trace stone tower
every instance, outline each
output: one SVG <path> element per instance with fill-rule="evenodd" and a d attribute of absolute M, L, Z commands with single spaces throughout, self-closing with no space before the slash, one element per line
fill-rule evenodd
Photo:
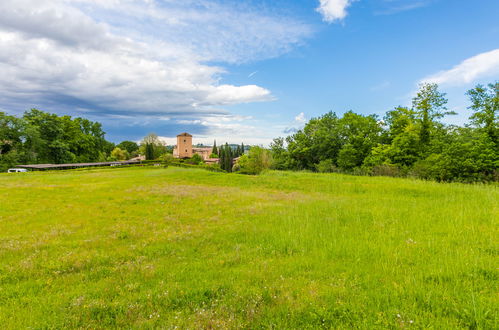
<path fill-rule="evenodd" d="M 192 135 L 188 134 L 190 133 L 183 133 L 177 135 L 177 147 L 178 157 L 181 158 L 190 158 L 193 156 L 192 143 Z"/>

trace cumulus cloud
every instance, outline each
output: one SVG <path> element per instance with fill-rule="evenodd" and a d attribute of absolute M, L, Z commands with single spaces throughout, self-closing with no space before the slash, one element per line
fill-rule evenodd
<path fill-rule="evenodd" d="M 320 2 L 319 6 L 317 10 L 322 16 L 324 21 L 330 23 L 343 20 L 347 15 L 347 9 L 351 4 L 353 0 L 319 0 Z"/>
<path fill-rule="evenodd" d="M 215 139 L 219 145 L 226 142 L 231 143 L 239 143 L 243 142 L 247 144 L 262 145 L 267 146 L 274 137 L 281 132 L 274 128 L 270 128 L 262 123 L 261 121 L 250 116 L 230 115 L 217 115 L 215 116 L 208 116 L 190 120 L 178 120 L 176 123 L 186 125 L 196 125 L 201 128 L 199 133 L 194 135 L 193 143 L 201 143 L 211 145 Z M 174 139 L 165 137 L 164 141 L 169 144 L 175 144 Z"/>
<path fill-rule="evenodd" d="M 286 127 L 282 130 L 282 133 L 287 134 L 293 134 L 297 132 L 304 127 L 307 122 L 304 112 L 300 112 L 294 119 L 294 122 L 290 125 Z"/>
<path fill-rule="evenodd" d="M 295 122 L 300 123 L 305 123 L 306 121 L 305 114 L 302 112 L 295 117 Z"/>
<path fill-rule="evenodd" d="M 261 12 L 250 7 L 213 0 L 158 1 L 154 0 L 4 0 L 0 2 L 0 84 L 0 108 L 23 110 L 30 106 L 50 107 L 52 111 L 70 108 L 79 111 L 112 118 L 129 117 L 164 118 L 181 118 L 229 115 L 220 107 L 234 104 L 274 100 L 271 92 L 263 87 L 252 85 L 237 86 L 219 83 L 225 72 L 224 68 L 210 63 L 240 63 L 279 56 L 298 44 L 312 32 L 308 26 L 290 18 Z"/>
<path fill-rule="evenodd" d="M 497 77 L 499 74 L 499 48 L 491 51 L 482 53 L 467 59 L 463 61 L 459 64 L 448 70 L 441 71 L 425 78 L 420 82 L 429 82 L 436 83 L 440 85 L 455 86 L 460 86 L 476 82 L 480 79 L 492 77 Z"/>

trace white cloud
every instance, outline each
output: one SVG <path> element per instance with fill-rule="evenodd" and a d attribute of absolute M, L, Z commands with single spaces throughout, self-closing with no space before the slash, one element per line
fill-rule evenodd
<path fill-rule="evenodd" d="M 319 0 L 320 4 L 317 10 L 323 17 L 323 20 L 330 23 L 343 20 L 347 15 L 347 9 L 351 4 L 353 0 Z"/>
<path fill-rule="evenodd" d="M 286 126 L 281 129 L 281 133 L 288 134 L 293 134 L 297 132 L 298 130 L 303 129 L 305 125 L 307 122 L 304 112 L 300 112 L 294 119 L 294 122 L 287 126 Z"/>
<path fill-rule="evenodd" d="M 0 5 L 0 94 L 0 107 L 25 109 L 31 106 L 39 106 L 52 111 L 71 108 L 106 116 L 124 116 L 168 118 L 214 116 L 228 113 L 218 107 L 234 104 L 274 100 L 269 90 L 255 85 L 238 86 L 219 83 L 226 70 L 209 62 L 239 63 L 278 56 L 288 51 L 312 32 L 309 27 L 290 18 L 262 13 L 250 8 L 209 0 L 162 1 L 150 0 L 1 0 Z"/>
<path fill-rule="evenodd" d="M 425 7 L 431 4 L 435 0 L 385 0 L 379 4 L 380 8 L 373 13 L 376 15 L 389 15 L 396 14 L 402 12 L 409 11 Z"/>
<path fill-rule="evenodd" d="M 216 116 L 209 116 L 197 119 L 189 120 L 179 120 L 178 124 L 195 125 L 199 125 L 207 129 L 206 134 L 194 134 L 193 143 L 212 144 L 214 139 L 220 144 L 225 142 L 238 144 L 242 142 L 246 144 L 268 146 L 274 137 L 280 134 L 279 129 L 269 127 L 258 120 L 249 116 L 227 115 L 218 115 Z M 176 143 L 174 138 L 164 137 L 164 141 L 170 144 Z"/>
<path fill-rule="evenodd" d="M 302 112 L 295 117 L 295 122 L 300 123 L 305 123 L 306 121 L 305 114 Z"/>
<path fill-rule="evenodd" d="M 499 48 L 491 51 L 479 54 L 465 60 L 459 64 L 448 70 L 441 71 L 435 74 L 429 76 L 421 80 L 421 82 L 430 82 L 448 86 L 460 86 L 476 82 L 480 79 L 492 77 L 498 78 L 499 72 Z"/>

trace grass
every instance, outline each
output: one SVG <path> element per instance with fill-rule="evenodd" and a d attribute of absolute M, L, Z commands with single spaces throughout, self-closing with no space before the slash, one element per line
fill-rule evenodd
<path fill-rule="evenodd" d="M 446 184 L 390 178 L 319 174 L 271 172 L 260 176 L 244 176 L 177 168 L 123 168 L 0 175 L 0 323 L 3 328 L 111 328 L 116 327 L 153 328 L 412 328 L 496 328 L 498 323 L 498 218 L 499 194 L 497 186 Z"/>

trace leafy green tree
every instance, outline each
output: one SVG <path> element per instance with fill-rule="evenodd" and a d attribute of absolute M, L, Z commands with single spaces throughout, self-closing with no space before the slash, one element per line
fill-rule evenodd
<path fill-rule="evenodd" d="M 370 153 L 372 148 L 379 143 L 382 130 L 381 124 L 374 115 L 367 116 L 359 115 L 349 110 L 338 122 L 338 128 L 343 144 L 338 154 L 337 163 L 340 168 L 347 170 L 351 170 L 357 167 L 361 167 L 364 160 Z"/>
<path fill-rule="evenodd" d="M 447 111 L 446 105 L 448 101 L 445 97 L 446 94 L 438 91 L 438 85 L 434 83 L 425 83 L 420 85 L 420 88 L 413 100 L 413 108 L 416 118 L 419 122 L 420 126 L 420 141 L 424 147 L 429 143 L 431 132 L 435 122 L 447 115 L 455 114 L 455 112 Z"/>
<path fill-rule="evenodd" d="M 139 148 L 139 153 L 145 155 L 147 160 L 152 160 L 157 159 L 166 153 L 166 148 L 159 138 L 155 133 L 151 133 L 144 137 Z"/>
<path fill-rule="evenodd" d="M 306 124 L 304 128 L 293 135 L 286 138 L 287 147 L 289 155 L 289 166 L 297 169 L 313 169 L 318 162 L 325 159 L 332 159 L 335 163 L 343 143 L 340 133 L 339 120 L 335 113 L 330 112 L 318 118 L 313 118 Z"/>
<path fill-rule="evenodd" d="M 0 112 L 0 155 L 4 155 L 10 151 L 18 148 L 22 143 L 23 132 L 24 128 L 21 120 L 13 116 L 8 115 L 3 112 Z"/>
<path fill-rule="evenodd" d="M 404 133 L 408 126 L 416 124 L 415 112 L 411 109 L 406 107 L 399 106 L 392 110 L 388 111 L 383 119 L 383 122 L 387 129 L 385 133 L 387 138 L 384 142 L 391 143 L 394 138 L 400 134 Z"/>
<path fill-rule="evenodd" d="M 270 168 L 272 164 L 272 157 L 270 151 L 261 147 L 255 146 L 250 148 L 248 155 L 244 155 L 239 158 L 238 164 L 241 170 L 241 173 L 252 174 L 258 174 L 265 170 Z"/>
<path fill-rule="evenodd" d="M 290 168 L 289 163 L 289 154 L 285 146 L 285 142 L 284 138 L 280 137 L 274 139 L 270 145 L 270 149 L 271 155 L 274 161 L 272 165 L 273 169 L 281 170 L 285 170 Z"/>
<path fill-rule="evenodd" d="M 135 156 L 137 153 L 139 149 L 139 145 L 135 142 L 131 141 L 122 141 L 116 146 L 119 148 L 123 150 L 126 150 L 130 156 Z"/>
<path fill-rule="evenodd" d="M 474 111 L 474 113 L 470 118 L 474 125 L 484 130 L 493 142 L 499 147 L 499 82 L 496 82 L 485 87 L 481 85 L 477 85 L 474 89 L 469 90 L 467 93 L 470 99 L 471 103 L 470 109 Z"/>
<path fill-rule="evenodd" d="M 124 160 L 128 159 L 129 156 L 127 151 L 122 149 L 118 147 L 116 147 L 111 153 L 111 159 L 114 160 Z"/>

